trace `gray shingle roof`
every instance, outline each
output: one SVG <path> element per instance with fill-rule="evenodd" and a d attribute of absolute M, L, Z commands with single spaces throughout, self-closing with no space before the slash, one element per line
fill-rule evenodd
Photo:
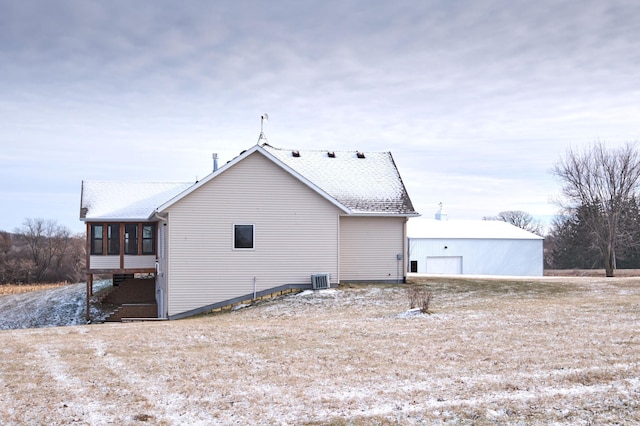
<path fill-rule="evenodd" d="M 327 151 L 307 151 L 277 148 L 264 143 L 263 148 L 269 153 L 307 179 L 319 188 L 348 208 L 355 214 L 385 214 L 416 215 L 415 211 L 390 152 Z"/>

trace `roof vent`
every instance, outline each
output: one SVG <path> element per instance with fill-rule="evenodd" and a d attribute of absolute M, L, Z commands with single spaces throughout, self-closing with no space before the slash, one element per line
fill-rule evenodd
<path fill-rule="evenodd" d="M 295 157 L 300 157 L 300 152 L 298 150 L 294 150 L 293 152 L 292 150 L 292 156 Z"/>
<path fill-rule="evenodd" d="M 333 151 L 329 151 L 328 153 L 327 151 L 327 156 L 330 158 L 335 158 L 335 152 Z"/>
<path fill-rule="evenodd" d="M 365 158 L 365 154 L 362 152 L 357 152 L 357 158 L 361 158 L 361 159 Z"/>

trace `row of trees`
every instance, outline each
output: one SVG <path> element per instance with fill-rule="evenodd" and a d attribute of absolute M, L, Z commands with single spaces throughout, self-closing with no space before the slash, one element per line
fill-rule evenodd
<path fill-rule="evenodd" d="M 607 147 L 603 142 L 598 142 L 582 150 L 568 150 L 564 158 L 557 162 L 552 171 L 562 184 L 561 197 L 558 203 L 562 210 L 560 216 L 554 224 L 550 237 L 553 244 L 550 251 L 555 266 L 576 267 L 604 267 L 607 277 L 614 276 L 616 267 L 635 267 L 640 233 L 640 220 L 638 205 L 640 185 L 640 153 L 635 143 L 628 143 L 620 147 Z"/>
<path fill-rule="evenodd" d="M 607 263 L 607 255 L 610 245 L 602 236 L 607 228 L 600 230 L 600 236 L 593 231 L 590 224 L 594 216 L 600 216 L 600 206 L 586 205 L 578 207 L 573 214 L 556 217 L 545 240 L 546 250 L 546 262 L 549 267 L 555 269 L 565 269 L 574 268 L 581 269 L 604 268 Z M 620 212 L 620 220 L 616 226 L 617 232 L 613 237 L 611 245 L 615 250 L 608 256 L 612 263 L 611 269 L 608 273 L 610 277 L 615 273 L 615 269 L 640 269 L 640 206 L 638 201 L 634 196 Z"/>
<path fill-rule="evenodd" d="M 73 235 L 68 228 L 58 225 L 55 221 L 40 219 L 26 219 L 22 227 L 11 233 L 0 231 L 0 284 L 11 283 L 29 283 L 60 282 L 64 281 L 77 282 L 83 278 L 85 263 L 85 235 Z"/>

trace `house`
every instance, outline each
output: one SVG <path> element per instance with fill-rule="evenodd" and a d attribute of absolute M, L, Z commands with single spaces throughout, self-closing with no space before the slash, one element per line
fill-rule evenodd
<path fill-rule="evenodd" d="M 446 215 L 440 210 L 436 215 L 436 219 L 412 219 L 408 224 L 409 250 L 408 256 L 410 272 L 423 274 L 525 276 L 543 276 L 543 238 L 503 221 L 491 220 L 446 220 Z"/>
<path fill-rule="evenodd" d="M 403 254 L 407 252 L 406 225 L 408 218 L 417 216 L 390 152 L 305 151 L 275 148 L 265 143 L 253 146 L 197 183 L 82 182 L 80 218 L 86 223 L 88 296 L 92 290 L 93 275 L 111 274 L 115 282 L 139 274 L 149 274 L 154 277 L 157 317 L 175 319 L 193 315 L 233 303 L 292 288 L 312 288 L 312 275 L 325 285 L 334 286 L 341 282 L 396 282 L 404 280 L 407 272 Z"/>

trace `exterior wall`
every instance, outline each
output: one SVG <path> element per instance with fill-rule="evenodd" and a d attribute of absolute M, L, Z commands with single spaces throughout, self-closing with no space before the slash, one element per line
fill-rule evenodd
<path fill-rule="evenodd" d="M 340 281 L 402 281 L 406 274 L 406 263 L 404 259 L 406 235 L 405 230 L 406 218 L 378 217 L 362 217 L 342 216 L 340 220 Z M 398 260 L 397 255 L 402 255 L 402 259 Z"/>
<path fill-rule="evenodd" d="M 126 269 L 155 268 L 156 255 L 125 255 L 123 261 L 124 259 L 124 268 Z"/>
<path fill-rule="evenodd" d="M 90 255 L 90 270 L 120 270 L 120 255 Z M 124 255 L 124 269 L 149 269 L 155 267 L 156 256 L 154 255 L 137 256 L 129 255 Z"/>
<path fill-rule="evenodd" d="M 92 255 L 89 257 L 90 265 L 90 269 L 120 269 L 120 255 Z"/>
<path fill-rule="evenodd" d="M 426 264 L 427 257 L 449 257 L 462 256 L 462 275 L 543 276 L 543 239 L 519 240 L 497 239 L 441 239 L 411 238 L 409 242 L 410 260 L 418 262 L 418 273 L 427 273 Z"/>
<path fill-rule="evenodd" d="M 329 273 L 334 284 L 338 281 L 338 245 L 339 209 L 260 154 L 254 153 L 168 208 L 167 237 L 168 262 L 167 271 L 168 315 L 172 316 L 216 303 L 287 284 L 310 284 L 310 274 Z M 233 224 L 251 224 L 255 226 L 255 248 L 251 250 L 233 250 Z"/>

